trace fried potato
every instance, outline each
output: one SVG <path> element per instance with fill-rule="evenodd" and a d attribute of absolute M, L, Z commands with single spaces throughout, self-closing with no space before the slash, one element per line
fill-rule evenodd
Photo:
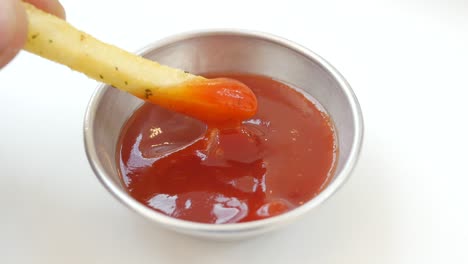
<path fill-rule="evenodd" d="M 81 72 L 98 81 L 106 83 L 146 100 L 149 94 L 158 94 L 157 90 L 181 85 L 182 83 L 203 77 L 193 75 L 180 70 L 165 66 L 133 54 L 111 45 L 104 43 L 85 33 L 78 30 L 63 20 L 50 14 L 44 12 L 27 3 L 23 3 L 26 8 L 29 21 L 28 38 L 24 49 L 40 56 L 67 66 L 74 70 Z"/>
<path fill-rule="evenodd" d="M 226 78 L 208 79 L 178 70 L 141 57 L 100 41 L 90 35 L 76 29 L 62 19 L 44 12 L 27 3 L 23 2 L 29 19 L 28 36 L 24 49 L 45 58 L 65 65 L 94 79 L 111 85 L 145 100 L 171 110 L 186 114 L 207 122 L 226 122 L 243 120 L 255 115 L 257 108 L 257 101 L 253 92 L 245 85 L 237 81 Z"/>

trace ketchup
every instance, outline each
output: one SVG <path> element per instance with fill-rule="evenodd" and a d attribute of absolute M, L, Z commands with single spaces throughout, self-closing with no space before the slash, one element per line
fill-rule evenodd
<path fill-rule="evenodd" d="M 159 212 L 176 218 L 198 222 L 219 224 L 251 221 L 271 217 L 294 209 L 317 195 L 327 184 L 333 172 L 337 150 L 334 130 L 329 117 L 301 93 L 284 84 L 264 76 L 237 74 L 223 74 L 223 76 L 238 80 L 250 87 L 257 97 L 258 110 L 254 116 L 235 126 L 208 125 L 190 117 L 166 110 L 158 106 L 147 103 L 140 107 L 127 122 L 122 130 L 118 144 L 117 158 L 123 183 L 130 195 L 143 204 Z"/>

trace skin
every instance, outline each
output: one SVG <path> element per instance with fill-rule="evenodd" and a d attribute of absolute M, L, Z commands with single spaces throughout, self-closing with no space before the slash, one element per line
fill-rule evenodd
<path fill-rule="evenodd" d="M 0 0 L 0 68 L 1 68 L 10 62 L 23 47 L 27 36 L 27 17 L 24 9 L 19 0 Z M 65 19 L 65 11 L 61 4 L 56 0 L 24 0 L 45 11 Z"/>

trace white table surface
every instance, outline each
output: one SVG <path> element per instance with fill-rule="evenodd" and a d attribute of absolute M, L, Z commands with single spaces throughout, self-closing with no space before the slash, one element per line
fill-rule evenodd
<path fill-rule="evenodd" d="M 365 118 L 365 141 L 360 162 L 351 178 L 337 194 L 306 217 L 277 232 L 251 240 L 229 243 L 203 241 L 166 231 L 132 212 L 116 201 L 100 184 L 93 174 L 86 160 L 82 138 L 82 124 L 86 106 L 97 83 L 79 74 L 29 54 L 22 53 L 0 73 L 0 263 L 314 263 L 468 263 L 468 171 L 467 167 L 468 103 L 468 6 L 464 0 L 308 1 L 228 1 L 119 1 L 63 0 L 70 22 L 104 40 L 133 51 L 155 40 L 189 30 L 218 27 L 241 28 L 264 31 L 282 36 L 304 45 L 327 59 L 348 79 L 360 100 Z"/>

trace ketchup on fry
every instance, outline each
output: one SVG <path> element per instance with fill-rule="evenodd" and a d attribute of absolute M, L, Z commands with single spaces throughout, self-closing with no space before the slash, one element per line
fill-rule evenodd
<path fill-rule="evenodd" d="M 240 81 L 252 89 L 257 99 L 258 108 L 256 114 L 246 120 L 238 120 L 237 125 L 223 126 L 216 124 L 207 124 L 192 118 L 166 110 L 158 106 L 146 103 L 134 113 L 123 128 L 118 144 L 117 159 L 123 184 L 130 195 L 143 204 L 161 213 L 177 218 L 196 222 L 220 224 L 251 221 L 270 217 L 290 211 L 313 198 L 326 186 L 333 173 L 337 151 L 335 135 L 330 118 L 301 93 L 285 84 L 263 76 L 239 74 L 223 75 Z"/>

